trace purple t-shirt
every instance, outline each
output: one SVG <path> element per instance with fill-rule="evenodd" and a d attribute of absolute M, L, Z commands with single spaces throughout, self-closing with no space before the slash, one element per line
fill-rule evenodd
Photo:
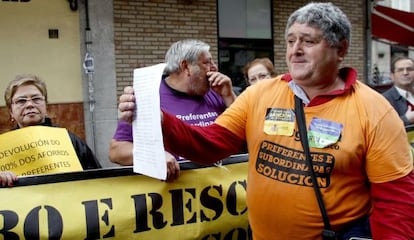
<path fill-rule="evenodd" d="M 206 126 L 212 124 L 217 117 L 226 109 L 226 107 L 221 97 L 215 92 L 211 90 L 203 96 L 191 96 L 173 89 L 166 84 L 163 78 L 160 85 L 160 101 L 161 109 L 192 125 Z M 113 138 L 118 141 L 133 141 L 132 130 L 132 125 L 129 124 L 123 121 L 119 121 L 116 131 Z"/>

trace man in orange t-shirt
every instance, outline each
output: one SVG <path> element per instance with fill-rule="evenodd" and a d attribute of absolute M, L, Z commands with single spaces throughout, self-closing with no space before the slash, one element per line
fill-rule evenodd
<path fill-rule="evenodd" d="M 311 158 L 316 178 L 332 228 L 342 239 L 371 233 L 361 231 L 356 235 L 349 235 L 349 228 L 369 217 L 373 239 L 414 239 L 414 182 L 413 163 L 403 123 L 386 99 L 356 79 L 357 73 L 353 68 L 340 68 L 349 48 L 351 25 L 345 14 L 331 3 L 310 3 L 296 11 L 289 17 L 286 28 L 286 61 L 290 72 L 276 78 L 260 82 L 246 89 L 226 111 L 216 119 L 215 123 L 207 127 L 190 126 L 162 111 L 162 125 L 166 150 L 201 163 L 211 163 L 238 152 L 247 141 L 249 156 L 247 199 L 248 213 L 254 239 L 294 240 L 322 239 L 324 224 L 314 191 L 309 169 L 299 135 L 295 109 L 295 95 L 303 101 Z M 135 104 L 131 102 L 121 102 L 119 106 L 122 119 L 131 121 Z"/>

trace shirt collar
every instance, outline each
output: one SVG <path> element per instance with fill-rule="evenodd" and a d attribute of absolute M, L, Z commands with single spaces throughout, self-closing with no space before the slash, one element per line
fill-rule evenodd
<path fill-rule="evenodd" d="M 407 99 L 410 93 L 407 91 L 403 89 L 396 86 L 395 87 L 396 89 L 399 94 L 406 99 Z"/>
<path fill-rule="evenodd" d="M 294 93 L 296 95 L 301 98 L 304 103 L 308 106 L 314 106 L 322 104 L 327 102 L 338 96 L 349 92 L 353 84 L 355 84 L 357 80 L 357 72 L 355 69 L 348 67 L 339 69 L 339 78 L 345 81 L 345 85 L 344 89 L 340 89 L 336 90 L 317 96 L 310 100 L 308 98 L 303 90 L 300 86 L 295 83 L 289 73 L 283 75 L 281 79 L 288 82 L 290 87 Z"/>

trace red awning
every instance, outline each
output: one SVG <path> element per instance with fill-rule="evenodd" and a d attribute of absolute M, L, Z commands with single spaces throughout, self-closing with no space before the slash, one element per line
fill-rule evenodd
<path fill-rule="evenodd" d="M 410 46 L 414 46 L 414 13 L 407 12 L 394 9 L 378 5 L 372 10 L 371 19 L 372 36 L 376 38 L 384 39 L 401 45 Z"/>

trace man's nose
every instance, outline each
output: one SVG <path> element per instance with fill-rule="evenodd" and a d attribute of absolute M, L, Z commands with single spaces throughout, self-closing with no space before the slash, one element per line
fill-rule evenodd
<path fill-rule="evenodd" d="M 303 51 L 303 47 L 302 44 L 303 44 L 302 42 L 298 40 L 299 41 L 297 41 L 293 44 L 292 48 L 295 54 L 300 53 L 304 52 Z"/>
<path fill-rule="evenodd" d="M 218 66 L 214 63 L 216 62 L 212 62 L 211 64 L 210 71 L 218 71 Z"/>

